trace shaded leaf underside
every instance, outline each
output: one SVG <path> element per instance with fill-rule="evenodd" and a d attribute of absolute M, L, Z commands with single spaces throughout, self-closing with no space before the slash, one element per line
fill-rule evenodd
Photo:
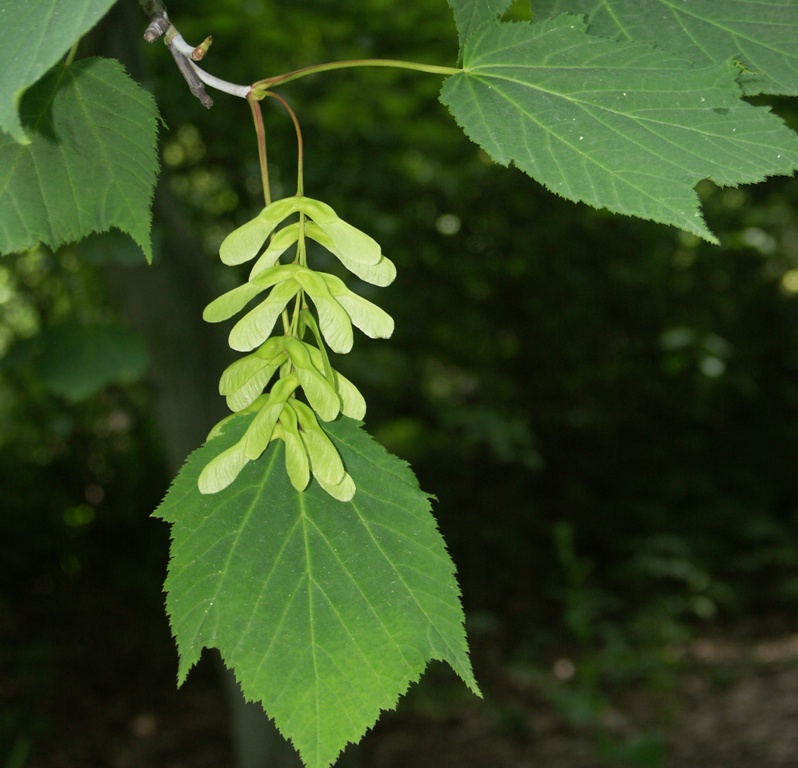
<path fill-rule="evenodd" d="M 114 322 L 101 324 L 84 324 L 75 319 L 70 319 L 57 326 L 41 333 L 37 338 L 39 353 L 35 368 L 37 377 L 49 391 L 74 403 L 87 399 L 109 384 L 135 381 L 143 376 L 149 363 L 147 349 L 144 340 L 120 324 Z"/>
<path fill-rule="evenodd" d="M 179 680 L 183 681 L 204 647 L 216 647 L 235 673 L 247 698 L 260 701 L 281 732 L 293 741 L 307 766 L 318 768 L 331 764 L 348 741 L 358 741 L 383 709 L 392 708 L 409 683 L 417 679 L 430 659 L 446 660 L 473 690 L 477 690 L 468 658 L 455 570 L 432 517 L 428 498 L 419 488 L 408 466 L 379 447 L 351 418 L 324 425 L 358 487 L 353 500 L 346 503 L 335 501 L 313 481 L 304 493 L 294 490 L 285 472 L 283 441 L 275 441 L 257 462 L 247 465 L 233 485 L 215 495 L 201 496 L 196 479 L 206 462 L 239 439 L 252 417 L 234 417 L 224 432 L 190 456 L 155 515 L 172 524 L 172 550 L 167 582 L 167 608 L 180 653 Z"/>

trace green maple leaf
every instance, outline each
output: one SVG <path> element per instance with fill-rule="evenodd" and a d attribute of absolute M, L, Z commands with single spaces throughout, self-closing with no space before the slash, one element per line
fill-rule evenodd
<path fill-rule="evenodd" d="M 25 143 L 29 140 L 19 119 L 17 109 L 25 90 L 38 80 L 65 54 L 72 44 L 95 25 L 113 4 L 113 0 L 5 0 L 0 0 L 0 117 L 0 130 L 11 135 L 17 141 Z"/>
<path fill-rule="evenodd" d="M 798 4 L 793 0 L 692 0 L 685 2 L 674 0 L 537 0 L 534 7 L 540 19 L 552 17 L 564 12 L 588 14 L 590 33 L 613 38 L 651 43 L 700 65 L 738 59 L 744 67 L 740 81 L 745 93 L 751 95 L 760 93 L 798 95 Z"/>
<path fill-rule="evenodd" d="M 286 738 L 290 738 L 308 767 L 322 768 L 331 764 L 348 741 L 358 741 L 382 710 L 392 708 L 409 683 L 417 679 L 430 659 L 446 660 L 474 692 L 478 692 L 469 662 L 455 570 L 430 512 L 430 504 L 407 465 L 386 452 L 349 418 L 325 426 L 358 488 L 354 498 L 346 503 L 335 501 L 313 481 L 304 492 L 295 491 L 285 471 L 283 441 L 275 441 L 257 462 L 248 463 L 233 485 L 211 496 L 198 493 L 197 478 L 209 460 L 239 440 L 253 416 L 236 416 L 228 423 L 223 433 L 192 454 L 154 515 L 172 523 L 172 548 L 167 581 L 167 609 L 180 654 L 178 681 L 182 683 L 205 647 L 218 647 L 227 665 L 233 669 L 247 699 L 258 700 Z"/>
<path fill-rule="evenodd" d="M 0 253 L 16 252 L 42 242 L 53 248 L 114 227 L 130 234 L 150 261 L 150 208 L 158 165 L 156 150 L 157 112 L 151 97 L 127 76 L 118 61 L 94 58 L 79 61 L 68 67 L 58 65 L 26 93 L 20 106 L 24 125 L 32 138 L 29 144 L 18 144 L 9 134 L 0 134 Z"/>
<path fill-rule="evenodd" d="M 731 61 L 698 69 L 667 52 L 644 44 L 616 42 L 586 34 L 582 17 L 562 16 L 544 23 L 498 23 L 483 25 L 467 39 L 464 51 L 464 71 L 445 80 L 440 96 L 466 134 L 503 166 L 512 162 L 552 191 L 568 199 L 679 227 L 715 243 L 702 218 L 694 186 L 704 178 L 723 186 L 761 181 L 769 175 L 790 174 L 798 165 L 798 137 L 766 108 L 756 108 L 742 101 L 736 79 L 738 69 Z"/>

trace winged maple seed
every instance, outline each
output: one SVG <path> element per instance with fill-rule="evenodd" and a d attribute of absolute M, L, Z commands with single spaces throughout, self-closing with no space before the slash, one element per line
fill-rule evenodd
<path fill-rule="evenodd" d="M 355 385 L 331 367 L 325 346 L 338 353 L 350 352 L 354 340 L 353 325 L 372 338 L 389 338 L 395 326 L 391 317 L 379 307 L 350 290 L 340 278 L 307 266 L 306 239 L 311 239 L 332 253 L 342 265 L 362 280 L 383 287 L 395 279 L 395 265 L 383 255 L 378 242 L 341 219 L 328 204 L 299 195 L 270 203 L 253 219 L 232 232 L 221 245 L 220 258 L 227 265 L 237 265 L 256 259 L 246 282 L 213 300 L 202 315 L 207 322 L 222 322 L 241 312 L 253 299 L 268 291 L 264 299 L 236 322 L 228 337 L 232 349 L 251 353 L 232 364 L 223 372 L 218 389 L 234 412 L 256 413 L 241 439 L 208 462 L 197 480 L 201 493 L 214 493 L 230 485 L 248 462 L 258 460 L 273 440 L 284 441 L 286 470 L 293 486 L 302 492 L 312 476 L 327 493 L 344 502 L 355 494 L 355 486 L 334 446 L 317 420 L 334 421 L 340 414 L 362 420 L 366 410 L 365 400 Z M 280 258 L 294 246 L 294 261 L 280 264 Z M 279 318 L 283 320 L 284 335 L 271 335 Z M 213 429 L 208 439 L 219 433 L 230 416 Z M 288 218 L 298 214 L 299 220 L 274 230 Z M 308 404 L 296 398 L 300 389 Z M 303 339 L 309 333 L 315 345 Z M 277 376 L 268 394 L 263 392 Z"/>

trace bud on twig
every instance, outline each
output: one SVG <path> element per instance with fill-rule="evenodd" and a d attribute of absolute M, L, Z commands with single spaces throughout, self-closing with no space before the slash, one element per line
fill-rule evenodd
<path fill-rule="evenodd" d="M 203 59 L 206 54 L 212 43 L 212 36 L 209 35 L 204 41 L 193 50 L 191 56 L 194 61 L 199 61 Z"/>

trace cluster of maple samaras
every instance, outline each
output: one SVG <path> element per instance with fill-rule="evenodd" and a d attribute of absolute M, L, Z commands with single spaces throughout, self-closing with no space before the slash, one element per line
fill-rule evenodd
<path fill-rule="evenodd" d="M 211 460 L 201 472 L 198 482 L 201 493 L 215 493 L 232 483 L 246 464 L 259 458 L 273 440 L 284 440 L 286 470 L 295 489 L 306 489 L 312 474 L 326 492 L 345 502 L 355 494 L 355 484 L 343 466 L 339 453 L 317 420 L 330 421 L 342 414 L 360 420 L 366 412 L 366 402 L 354 384 L 332 368 L 324 345 L 341 354 L 352 350 L 354 325 L 372 338 L 387 338 L 393 333 L 393 319 L 380 308 L 349 290 L 340 278 L 304 267 L 306 237 L 322 245 L 360 279 L 382 287 L 391 283 L 396 275 L 395 265 L 382 254 L 378 242 L 338 217 L 329 205 L 300 195 L 272 202 L 253 219 L 230 234 L 221 245 L 220 258 L 227 265 L 241 264 L 258 256 L 246 283 L 218 297 L 206 307 L 202 317 L 209 322 L 224 321 L 239 312 L 255 297 L 270 288 L 268 295 L 236 323 L 228 337 L 232 349 L 251 353 L 233 363 L 222 373 L 219 388 L 232 412 L 256 414 L 240 441 Z M 293 309 L 286 316 L 287 335 L 272 336 L 273 327 L 294 299 Z M 278 230 L 261 253 L 264 244 L 280 222 L 299 212 L 299 220 Z M 278 263 L 281 256 L 294 244 L 297 254 L 293 263 Z M 208 439 L 219 433 L 228 416 L 213 428 Z M 302 341 L 307 331 L 313 335 L 316 345 Z M 263 392 L 276 373 L 279 377 L 268 393 Z M 294 396 L 301 387 L 307 404 Z M 318 323 L 307 302 L 308 297 L 315 307 Z"/>

